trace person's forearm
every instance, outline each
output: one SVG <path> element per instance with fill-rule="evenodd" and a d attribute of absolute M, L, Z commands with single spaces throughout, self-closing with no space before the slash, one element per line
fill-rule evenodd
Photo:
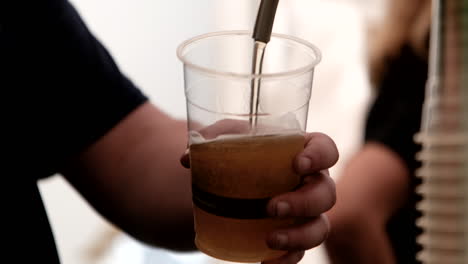
<path fill-rule="evenodd" d="M 186 147 L 186 125 L 184 121 L 176 121 L 171 119 L 151 105 L 147 103 L 136 110 L 115 128 L 87 150 L 72 167 L 65 170 L 65 176 L 101 214 L 130 234 L 143 241 L 155 245 L 175 249 L 194 249 L 193 238 L 194 237 L 191 198 L 190 178 L 189 171 L 180 165 L 179 159 Z"/>
<path fill-rule="evenodd" d="M 395 212 L 404 205 L 409 193 L 409 177 L 408 172 L 402 160 L 394 153 L 381 144 L 368 143 L 347 164 L 337 182 L 337 203 L 327 214 L 331 224 L 331 232 L 325 246 L 333 264 L 350 263 L 395 263 L 391 245 L 388 240 L 388 235 L 385 230 L 388 221 Z"/>
<path fill-rule="evenodd" d="M 328 255 L 330 264 L 346 264 L 350 263 L 369 264 L 397 264 L 390 244 L 384 229 L 377 226 L 366 225 L 366 220 L 362 219 L 364 225 L 362 230 L 355 230 L 355 232 L 348 230 L 340 230 L 340 228 L 334 229 L 332 225 L 331 232 L 325 243 L 325 245 Z"/>

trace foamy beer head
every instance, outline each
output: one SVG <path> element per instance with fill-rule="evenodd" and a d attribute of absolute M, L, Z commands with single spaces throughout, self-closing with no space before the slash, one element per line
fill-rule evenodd
<path fill-rule="evenodd" d="M 227 129 L 212 127 L 211 131 L 224 131 L 223 135 L 216 136 L 210 133 L 209 127 L 204 132 L 213 138 L 206 139 L 198 132 L 191 132 L 190 160 L 191 164 L 194 209 L 196 236 L 196 243 L 199 249 L 209 255 L 225 260 L 241 262 L 257 262 L 283 254 L 283 252 L 270 250 L 266 244 L 266 236 L 271 230 L 292 224 L 292 219 L 276 219 L 268 218 L 266 212 L 266 205 L 271 197 L 297 188 L 300 182 L 300 176 L 296 174 L 293 168 L 293 159 L 304 147 L 305 140 L 303 133 L 296 124 L 293 114 L 279 118 L 262 121 L 252 130 L 244 129 L 245 121 L 224 121 L 217 123 L 232 129 L 235 133 L 229 133 Z"/>

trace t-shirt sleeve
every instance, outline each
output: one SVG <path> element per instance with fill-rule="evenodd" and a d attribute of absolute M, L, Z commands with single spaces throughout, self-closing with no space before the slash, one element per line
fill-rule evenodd
<path fill-rule="evenodd" d="M 18 111 L 7 123 L 17 138 L 21 138 L 16 148 L 24 148 L 21 155 L 26 155 L 25 160 L 37 160 L 32 157 L 36 156 L 44 164 L 57 164 L 62 160 L 81 151 L 101 137 L 132 111 L 148 99 L 133 83 L 122 74 L 109 53 L 88 29 L 75 9 L 65 0 L 46 0 L 44 1 L 10 1 L 2 6 L 0 25 L 0 55 L 3 60 L 4 69 L 2 79 L 2 88 L 8 99 L 14 101 Z"/>
<path fill-rule="evenodd" d="M 415 154 L 421 147 L 414 142 L 414 135 L 420 130 L 422 107 L 427 76 L 427 62 L 422 58 L 415 54 L 411 47 L 405 46 L 402 50 L 400 56 L 390 61 L 389 66 L 378 90 L 378 93 L 369 113 L 365 130 L 365 140 L 377 142 L 384 144 L 394 151 L 403 159 L 410 170 L 415 169 L 418 165 L 415 159 Z"/>

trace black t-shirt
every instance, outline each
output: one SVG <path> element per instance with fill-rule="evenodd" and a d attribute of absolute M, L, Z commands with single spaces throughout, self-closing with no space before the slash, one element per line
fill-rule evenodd
<path fill-rule="evenodd" d="M 411 174 L 411 189 L 410 198 L 404 207 L 400 209 L 398 213 L 394 215 L 388 225 L 387 230 L 399 264 L 411 264 L 418 263 L 415 259 L 416 254 L 421 248 L 416 242 L 416 237 L 421 231 L 415 224 L 416 219 L 421 215 L 415 208 L 415 204 L 420 198 L 414 191 L 415 186 L 421 181 L 414 176 L 414 170 L 421 165 L 415 159 L 415 155 L 421 147 L 413 141 L 413 136 L 420 130 L 421 116 L 428 68 L 427 61 L 416 54 L 412 48 L 404 45 L 400 55 L 389 62 L 387 71 L 378 90 L 378 94 L 368 116 L 365 134 L 365 140 L 383 143 L 398 154 L 405 162 Z"/>
<path fill-rule="evenodd" d="M 2 260 L 11 259 L 16 263 L 27 263 L 26 259 L 48 264 L 59 263 L 53 237 L 37 185 L 37 180 L 57 173 L 65 160 L 78 154 L 101 137 L 133 110 L 148 99 L 121 73 L 109 54 L 88 30 L 73 7 L 65 0 L 32 0 L 28 1 L 6 0 L 0 3 L 0 80 L 2 116 L 2 175 L 0 200 L 2 204 L 1 236 L 2 244 Z"/>

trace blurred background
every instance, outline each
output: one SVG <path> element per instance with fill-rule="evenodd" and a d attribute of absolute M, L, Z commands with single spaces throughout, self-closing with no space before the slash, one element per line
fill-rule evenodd
<path fill-rule="evenodd" d="M 237 29 L 251 30 L 254 22 L 259 0 L 173 0 L 169 1 L 147 0 L 72 0 L 75 6 L 91 30 L 112 54 L 123 72 L 139 86 L 151 99 L 158 106 L 175 117 L 185 118 L 185 104 L 182 65 L 176 57 L 176 47 L 184 40 L 193 36 L 213 31 Z M 273 32 L 289 34 L 305 39 L 314 44 L 322 51 L 322 61 L 316 68 L 307 130 L 328 133 L 336 142 L 340 152 L 340 161 L 330 172 L 337 178 L 343 165 L 360 144 L 365 113 L 371 96 L 366 66 L 366 47 L 368 31 L 382 19 L 386 0 L 280 0 Z M 63 264 L 109 264 L 130 263 L 134 264 L 167 263 L 221 263 L 198 253 L 180 254 L 147 247 L 121 233 L 94 211 L 60 176 L 56 175 L 39 183 L 57 243 L 60 256 Z M 301 263 L 327 264 L 327 260 L 322 247 L 308 251 Z"/>

